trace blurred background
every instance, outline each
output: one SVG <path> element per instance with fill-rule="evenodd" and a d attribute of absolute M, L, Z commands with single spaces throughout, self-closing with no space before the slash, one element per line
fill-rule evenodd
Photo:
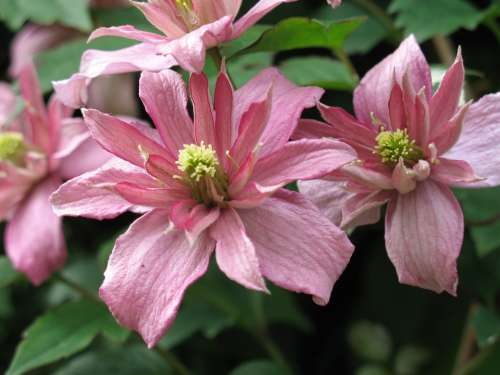
<path fill-rule="evenodd" d="M 325 307 L 316 306 L 309 298 L 273 288 L 272 297 L 250 292 L 226 279 L 215 267 L 189 291 L 174 326 L 160 344 L 159 351 L 148 351 L 137 337 L 115 327 L 107 312 L 93 320 L 88 327 L 75 327 L 94 334 L 72 337 L 73 332 L 58 332 L 58 325 L 45 320 L 37 325 L 52 324 L 51 333 L 74 341 L 54 356 L 54 339 L 48 335 L 20 348 L 20 341 L 27 328 L 36 336 L 36 318 L 64 302 L 80 300 L 80 295 L 55 279 L 36 289 L 10 269 L 4 255 L 0 259 L 0 374 L 7 370 L 17 349 L 23 364 L 9 374 L 174 374 L 162 358 L 172 352 L 196 374 L 300 374 L 383 375 L 500 374 L 500 299 L 500 188 L 478 191 L 456 191 L 464 209 L 467 226 L 459 265 L 460 285 L 457 299 L 398 284 L 396 273 L 385 252 L 383 222 L 357 229 L 350 235 L 357 249 L 347 269 L 335 287 L 330 304 Z M 416 35 L 432 67 L 436 82 L 455 57 L 457 47 L 461 45 L 467 72 L 466 98 L 475 99 L 500 89 L 500 1 L 434 0 L 344 0 L 343 5 L 333 11 L 324 0 L 308 0 L 280 6 L 257 27 L 243 44 L 232 43 L 223 49 L 229 59 L 229 70 L 238 87 L 264 67 L 277 64 L 296 84 L 321 86 L 329 90 L 322 102 L 352 110 L 352 92 L 360 77 L 396 47 L 409 32 Z M 60 25 L 57 39 L 37 52 L 36 61 L 44 92 L 49 95 L 51 80 L 66 78 L 78 69 L 80 55 L 86 49 L 85 36 L 97 26 L 131 24 L 144 29 L 150 27 L 137 10 L 127 7 L 82 7 L 81 13 L 55 13 L 54 3 L 63 8 L 74 1 L 30 0 L 2 0 L 0 7 L 0 76 L 3 81 L 12 82 L 12 41 L 29 24 Z M 99 222 L 65 218 L 65 229 L 70 260 L 62 275 L 95 293 L 101 281 L 103 270 L 115 239 L 135 218 L 131 213 L 113 221 Z M 325 43 L 310 41 L 286 50 L 259 45 L 258 38 L 265 31 L 288 17 L 304 17 L 322 20 L 325 30 L 335 30 L 336 39 Z M 108 86 L 107 98 L 99 98 L 100 105 L 108 112 L 146 117 L 135 95 L 137 77 L 122 77 Z M 122 40 L 108 38 L 92 43 L 96 48 L 115 49 L 128 44 Z M 235 52 L 251 45 L 254 51 L 240 56 Z M 124 82 L 130 87 L 129 94 L 117 95 Z M 316 110 L 306 112 L 306 117 L 317 117 Z M 256 1 L 244 1 L 243 8 L 249 8 Z M 214 76 L 214 68 L 208 63 L 207 72 Z"/>

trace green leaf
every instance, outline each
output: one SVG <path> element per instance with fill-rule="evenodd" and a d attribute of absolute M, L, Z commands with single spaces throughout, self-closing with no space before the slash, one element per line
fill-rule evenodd
<path fill-rule="evenodd" d="M 490 202 L 496 202 L 500 197 L 500 188 L 488 188 L 479 190 L 471 189 L 456 189 L 455 192 L 461 203 L 463 209 L 466 222 L 470 223 L 469 229 L 477 249 L 478 255 L 483 258 L 496 250 L 500 248 L 500 237 L 498 233 L 500 229 L 500 220 L 493 220 L 500 212 L 500 208 Z"/>
<path fill-rule="evenodd" d="M 58 370 L 54 375 L 108 375 L 112 374 L 127 375 L 168 375 L 173 373 L 166 364 L 162 357 L 155 352 L 147 349 L 142 345 L 135 345 L 130 347 L 102 350 L 98 351 L 96 350 L 86 353 L 75 358 Z"/>
<path fill-rule="evenodd" d="M 277 25 L 263 33 L 261 38 L 255 43 L 239 53 L 272 52 L 286 51 L 294 49 L 309 48 L 319 48 L 336 49 L 342 47 L 347 37 L 353 33 L 362 23 L 364 19 L 358 18 L 329 23 L 323 23 L 319 21 L 306 18 L 297 18 L 289 18 L 277 24 Z"/>
<path fill-rule="evenodd" d="M 314 16 L 320 20 L 325 21 L 329 21 L 333 20 L 338 21 L 356 17 L 364 17 L 364 21 L 346 40 L 343 48 L 348 54 L 359 53 L 364 53 L 368 52 L 379 43 L 387 37 L 389 31 L 377 19 L 369 14 L 361 8 L 350 2 L 344 2 L 341 7 L 339 7 L 332 11 L 331 7 L 326 5 L 321 8 Z"/>
<path fill-rule="evenodd" d="M 469 362 L 459 373 L 461 375 L 498 375 L 498 370 L 500 367 L 500 342 L 492 346 L 484 349 Z"/>
<path fill-rule="evenodd" d="M 351 347 L 359 357 L 366 360 L 382 362 L 388 360 L 392 351 L 392 340 L 384 326 L 365 321 L 361 321 L 353 325 L 350 329 L 348 335 L 348 340 Z"/>
<path fill-rule="evenodd" d="M 288 371 L 277 364 L 271 361 L 267 360 L 255 360 L 243 364 L 237 367 L 237 368 L 230 372 L 230 375 L 289 375 Z"/>
<path fill-rule="evenodd" d="M 482 347 L 486 346 L 491 345 L 497 342 L 500 336 L 500 317 L 492 311 L 487 309 L 481 306 L 474 314 L 472 318 L 472 323 L 475 331 L 479 346 Z"/>
<path fill-rule="evenodd" d="M 9 259 L 8 258 L 4 256 L 0 256 L 0 288 L 5 287 L 9 285 L 14 282 L 20 278 L 21 278 L 21 274 L 14 270 Z"/>
<path fill-rule="evenodd" d="M 59 23 L 86 32 L 91 31 L 93 27 L 88 8 L 88 0 L 74 0 L 70 1 L 64 0 L 46 0 L 42 1 L 24 0 L 4 0 L 0 9 L 0 17 L 12 30 L 17 30 L 28 20 L 38 24 L 49 25 L 55 23 Z"/>
<path fill-rule="evenodd" d="M 382 366 L 374 365 L 365 365 L 356 370 L 355 375 L 390 375 L 390 372 L 383 367 Z"/>
<path fill-rule="evenodd" d="M 396 354 L 395 363 L 395 371 L 397 375 L 417 375 L 422 373 L 421 368 L 423 366 L 429 361 L 430 355 L 429 351 L 424 348 L 412 346 L 405 346 Z"/>
<path fill-rule="evenodd" d="M 268 30 L 273 26 L 267 25 L 259 25 L 254 26 L 246 31 L 241 37 L 223 45 L 219 48 L 221 48 L 222 55 L 228 58 L 235 55 L 238 52 L 248 47 L 256 42 L 262 36 L 263 32 Z"/>
<path fill-rule="evenodd" d="M 304 86 L 318 86 L 329 89 L 352 91 L 356 87 L 357 81 L 351 75 L 348 69 L 341 63 L 332 59 L 323 57 L 312 56 L 310 57 L 299 57 L 286 60 L 280 67 L 285 76 L 296 84 Z"/>
<path fill-rule="evenodd" d="M 422 42 L 436 35 L 448 35 L 461 28 L 466 28 L 470 30 L 474 30 L 482 20 L 484 15 L 466 1 L 462 0 L 435 0 L 429 1 L 422 7 L 422 0 L 393 0 L 389 8 L 390 12 L 397 13 L 396 26 L 404 28 L 407 33 L 414 33 L 419 41 Z"/>
<path fill-rule="evenodd" d="M 49 364 L 76 353 L 86 348 L 100 332 L 107 337 L 118 341 L 123 338 L 123 330 L 117 324 L 103 305 L 90 301 L 83 300 L 61 305 L 37 319 L 27 330 L 24 338 L 19 345 L 6 375 L 19 375 L 39 367 Z"/>

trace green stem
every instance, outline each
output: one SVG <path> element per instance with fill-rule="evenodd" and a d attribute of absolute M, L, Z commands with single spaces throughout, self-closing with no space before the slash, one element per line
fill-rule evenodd
<path fill-rule="evenodd" d="M 153 349 L 161 356 L 165 359 L 165 360 L 178 374 L 183 375 L 191 375 L 190 371 L 175 355 L 168 351 L 160 348 L 157 346 Z"/>
<path fill-rule="evenodd" d="M 390 37 L 393 42 L 399 43 L 401 33 L 395 25 L 392 19 L 386 13 L 384 9 L 380 7 L 374 2 L 370 0 L 351 0 L 358 6 L 366 11 L 378 20 L 390 33 Z"/>
<path fill-rule="evenodd" d="M 97 295 L 79 285 L 75 282 L 67 278 L 60 273 L 54 275 L 54 279 L 58 281 L 74 291 L 84 298 L 91 300 L 98 303 L 102 303 L 102 302 Z"/>
<path fill-rule="evenodd" d="M 335 48 L 337 49 L 333 49 L 333 52 L 349 71 L 351 75 L 355 82 L 359 81 L 359 75 L 357 71 L 349 57 L 349 56 L 344 50 L 340 48 Z"/>
<path fill-rule="evenodd" d="M 211 48 L 208 52 L 208 54 L 211 58 L 219 71 L 221 70 L 223 62 L 223 57 L 219 49 L 220 48 L 214 47 L 216 48 Z"/>
<path fill-rule="evenodd" d="M 84 298 L 91 300 L 100 304 L 103 303 L 98 296 L 86 289 L 82 287 L 73 281 L 59 273 L 54 275 L 54 279 L 58 281 L 62 284 L 73 290 Z M 187 368 L 175 355 L 171 353 L 156 346 L 154 350 L 162 356 L 170 367 L 172 367 L 178 374 L 183 375 L 191 375 L 190 371 Z"/>
<path fill-rule="evenodd" d="M 476 304 L 471 304 L 468 311 L 461 339 L 458 350 L 452 375 L 458 375 L 462 373 L 464 367 L 470 359 L 472 355 L 475 345 L 476 338 L 475 333 L 472 327 L 472 319 L 477 308 Z"/>

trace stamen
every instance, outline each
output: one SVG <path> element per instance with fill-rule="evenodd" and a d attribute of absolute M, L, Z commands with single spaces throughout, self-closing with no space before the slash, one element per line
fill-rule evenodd
<path fill-rule="evenodd" d="M 17 165 L 22 165 L 24 162 L 24 157 L 26 153 L 27 149 L 24 140 L 23 135 L 19 133 L 15 132 L 4 132 L 0 134 L 0 160 L 5 161 L 9 161 Z"/>
<path fill-rule="evenodd" d="M 403 130 L 399 129 L 395 131 L 386 131 L 382 129 L 376 138 L 377 145 L 375 147 L 373 153 L 379 155 L 383 163 L 394 167 L 402 158 L 406 165 L 412 166 L 420 160 L 423 156 L 422 150 L 416 145 L 414 140 L 410 138 L 406 129 Z"/>
<path fill-rule="evenodd" d="M 194 11 L 193 5 L 191 0 L 175 0 L 176 5 L 181 17 L 184 21 L 187 27 L 191 30 L 198 28 L 200 23 L 198 17 Z"/>

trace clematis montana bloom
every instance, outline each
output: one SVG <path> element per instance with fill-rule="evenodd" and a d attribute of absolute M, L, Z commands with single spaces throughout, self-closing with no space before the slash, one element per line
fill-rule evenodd
<path fill-rule="evenodd" d="M 14 267 L 25 274 L 36 285 L 41 283 L 65 263 L 66 251 L 60 219 L 52 212 L 49 197 L 59 187 L 63 179 L 69 179 L 89 170 L 96 169 L 111 156 L 100 149 L 90 137 L 82 119 L 71 118 L 72 109 L 64 106 L 53 96 L 46 110 L 44 105 L 36 75 L 32 65 L 28 65 L 20 72 L 20 86 L 25 108 L 21 118 L 10 122 L 16 101 L 15 95 L 4 85 L 1 90 L 2 103 L 7 105 L 0 107 L 1 114 L 0 149 L 0 219 L 8 221 L 5 232 L 5 244 L 6 252 Z"/>
<path fill-rule="evenodd" d="M 150 347 L 155 345 L 173 321 L 186 288 L 205 273 L 214 249 L 219 268 L 231 279 L 250 289 L 267 292 L 264 277 L 284 288 L 312 295 L 316 303 L 323 305 L 328 302 L 332 288 L 350 258 L 353 248 L 346 235 L 321 214 L 317 208 L 300 194 L 283 189 L 290 181 L 320 177 L 355 159 L 355 151 L 341 142 L 329 140 L 288 141 L 304 108 L 313 106 L 323 93 L 319 88 L 296 88 L 273 68 L 263 72 L 235 93 L 226 75 L 221 73 L 216 84 L 213 109 L 210 101 L 208 80 L 205 75 L 193 74 L 190 79 L 190 91 L 194 109 L 194 121 L 188 116 L 186 91 L 181 76 L 169 70 L 158 73 L 143 73 L 140 80 L 140 96 L 158 131 L 142 128 L 94 110 L 84 110 L 84 117 L 92 135 L 104 148 L 129 164 L 102 169 L 67 182 L 51 198 L 58 215 L 77 215 L 100 219 L 113 217 L 134 206 L 150 208 L 117 241 L 108 264 L 100 294 L 116 318 L 124 325 L 139 332 Z"/>
<path fill-rule="evenodd" d="M 400 282 L 438 292 L 446 291 L 455 296 L 458 280 L 456 262 L 463 240 L 464 223 L 462 210 L 449 187 L 466 187 L 495 186 L 500 183 L 499 154 L 495 151 L 500 141 L 500 94 L 489 95 L 472 104 L 458 105 L 465 74 L 460 50 L 436 92 L 432 92 L 430 69 L 414 37 L 410 35 L 396 51 L 372 69 L 362 80 L 354 95 L 355 118 L 340 108 L 320 105 L 319 109 L 327 123 L 303 121 L 295 137 L 331 137 L 344 141 L 356 149 L 360 160 L 321 181 L 300 183 L 300 190 L 318 204 L 334 222 L 345 227 L 375 222 L 379 217 L 380 206 L 387 203 L 385 238 L 388 254 L 396 269 Z"/>
<path fill-rule="evenodd" d="M 102 75 L 141 71 L 157 72 L 178 65 L 190 72 L 201 72 L 204 68 L 206 51 L 211 48 L 239 37 L 248 29 L 281 3 L 293 2 L 297 0 L 261 0 L 247 13 L 236 21 L 236 17 L 241 7 L 242 0 L 149 0 L 145 2 L 132 2 L 163 35 L 139 30 L 129 25 L 98 29 L 90 35 L 90 40 L 104 36 L 116 36 L 139 41 L 140 43 L 131 47 L 115 51 L 87 50 L 82 57 L 80 71 L 67 80 L 55 82 L 54 87 L 65 104 L 77 108 L 85 106 L 87 99 L 86 88 L 91 79 Z"/>

